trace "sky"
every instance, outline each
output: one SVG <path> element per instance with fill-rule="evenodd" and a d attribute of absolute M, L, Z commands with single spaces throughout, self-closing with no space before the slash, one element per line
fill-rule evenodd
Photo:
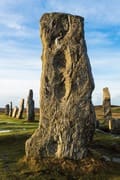
<path fill-rule="evenodd" d="M 96 0 L 0 0 L 0 107 L 3 107 L 12 100 L 14 106 L 18 105 L 21 98 L 27 98 L 29 89 L 33 89 L 34 93 L 34 98 L 36 107 L 39 107 L 39 93 L 40 85 L 41 63 L 42 46 L 40 38 L 39 27 L 40 29 L 39 21 L 42 15 L 47 12 L 61 12 L 70 13 L 74 15 L 79 15 L 84 17 L 84 21 L 85 37 L 87 45 L 88 54 L 92 68 L 92 72 L 94 77 L 95 85 L 95 89 L 92 96 L 93 102 L 95 105 L 102 104 L 102 89 L 105 87 L 109 87 L 111 95 L 112 104 L 120 105 L 120 59 L 120 0 L 102 0 L 100 1 Z"/>

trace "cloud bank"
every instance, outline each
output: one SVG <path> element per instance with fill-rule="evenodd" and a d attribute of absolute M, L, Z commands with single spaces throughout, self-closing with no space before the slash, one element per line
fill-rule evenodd
<path fill-rule="evenodd" d="M 119 91 L 120 87 L 119 83 L 120 79 L 120 70 L 119 66 L 120 56 L 120 43 L 119 45 L 120 37 L 120 9 L 119 11 L 120 4 L 120 0 L 103 0 L 99 1 L 95 0 L 80 0 L 82 1 L 76 0 L 77 1 L 71 0 L 67 1 L 61 0 L 35 0 L 37 1 L 29 0 L 16 0 L 5 0 L 0 2 L 0 50 L 0 86 L 1 84 L 0 93 L 0 106 L 4 106 L 7 102 L 12 100 L 16 103 L 20 97 L 26 97 L 27 93 L 30 88 L 33 88 L 35 96 L 36 104 L 39 107 L 39 86 L 41 67 L 41 60 L 40 60 L 42 49 L 39 30 L 39 20 L 43 13 L 50 12 L 64 12 L 79 15 L 85 17 L 85 36 L 87 44 L 88 53 L 90 60 L 95 81 L 95 89 L 93 95 L 93 102 L 96 104 L 102 104 L 102 88 L 108 86 L 110 89 L 113 104 L 119 104 L 120 95 Z"/>

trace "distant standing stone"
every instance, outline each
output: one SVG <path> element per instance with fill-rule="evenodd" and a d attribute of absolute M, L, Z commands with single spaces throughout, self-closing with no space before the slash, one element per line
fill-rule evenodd
<path fill-rule="evenodd" d="M 31 89 L 30 88 L 29 93 L 27 100 L 26 109 L 27 120 L 30 121 L 34 121 L 35 117 L 35 111 L 34 113 L 35 109 L 34 111 L 34 105 L 33 94 L 33 90 Z"/>
<path fill-rule="evenodd" d="M 113 119 L 109 120 L 109 130 L 113 133 L 120 134 L 120 119 Z"/>
<path fill-rule="evenodd" d="M 18 119 L 22 119 L 23 118 L 24 106 L 24 99 L 21 99 L 19 106 L 19 108 L 17 116 Z"/>
<path fill-rule="evenodd" d="M 12 110 L 13 112 L 12 106 L 12 102 L 10 102 L 9 111 L 9 116 L 12 116 Z"/>
<path fill-rule="evenodd" d="M 12 117 L 15 118 L 17 115 L 18 111 L 18 107 L 16 105 L 13 109 Z"/>
<path fill-rule="evenodd" d="M 104 89 L 103 87 L 103 103 L 104 117 L 105 121 L 107 122 L 112 119 L 111 105 L 111 99 L 109 90 L 106 86 Z"/>
<path fill-rule="evenodd" d="M 95 126 L 97 130 L 99 127 L 99 120 L 96 119 Z"/>
<path fill-rule="evenodd" d="M 43 45 L 42 64 L 42 68 L 40 98 L 40 120 L 39 127 L 31 137 L 26 143 L 26 156 L 28 160 L 37 159 L 38 161 L 42 158 L 48 158 L 52 157 L 62 159 L 60 158 L 65 158 L 77 160 L 81 159 L 87 156 L 88 151 L 88 147 L 93 138 L 95 127 L 95 113 L 93 105 L 91 99 L 92 92 L 94 88 L 94 82 L 91 70 L 89 59 L 87 53 L 86 43 L 84 37 L 84 18 L 68 14 L 60 13 L 49 13 L 43 15 L 40 22 L 41 24 L 41 36 Z"/>
<path fill-rule="evenodd" d="M 5 109 L 5 115 L 9 115 L 9 104 L 6 104 Z"/>

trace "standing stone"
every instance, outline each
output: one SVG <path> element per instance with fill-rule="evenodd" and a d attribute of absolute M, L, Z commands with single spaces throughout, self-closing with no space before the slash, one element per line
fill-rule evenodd
<path fill-rule="evenodd" d="M 91 101 L 91 95 L 94 88 L 94 83 L 92 75 L 91 68 L 89 60 L 87 53 L 86 45 L 84 37 L 84 19 L 79 16 L 74 16 L 69 14 L 55 13 L 48 14 L 44 14 L 41 19 L 41 37 L 43 45 L 42 64 L 41 88 L 40 93 L 40 118 L 39 127 L 32 136 L 26 143 L 26 156 L 28 161 L 35 159 L 39 160 L 44 157 L 67 158 L 77 160 L 86 157 L 88 150 L 88 146 L 91 141 L 92 140 L 95 128 L 95 115 L 94 108 Z"/>
<path fill-rule="evenodd" d="M 107 121 L 111 120 L 112 116 L 111 107 L 111 99 L 109 90 L 106 86 L 104 89 L 103 87 L 103 106 L 104 116 L 105 122 L 109 122 Z"/>
<path fill-rule="evenodd" d="M 5 109 L 5 115 L 9 115 L 9 104 L 6 104 Z"/>
<path fill-rule="evenodd" d="M 34 106 L 33 94 L 33 90 L 31 88 L 29 91 L 29 95 L 28 95 L 26 108 L 27 120 L 30 121 L 34 121 L 35 117 Z"/>
<path fill-rule="evenodd" d="M 96 129 L 99 129 L 99 120 L 96 119 L 95 124 Z"/>
<path fill-rule="evenodd" d="M 21 99 L 19 106 L 19 109 L 16 117 L 18 118 L 16 119 L 22 119 L 23 118 L 24 106 L 24 99 Z"/>
<path fill-rule="evenodd" d="M 12 116 L 12 112 L 13 110 L 12 106 L 12 102 L 10 102 L 9 109 L 9 116 Z"/>
<path fill-rule="evenodd" d="M 14 119 L 17 115 L 18 111 L 18 107 L 16 105 L 13 110 L 12 116 Z"/>
<path fill-rule="evenodd" d="M 109 130 L 113 133 L 120 134 L 120 119 L 113 119 L 109 120 Z"/>

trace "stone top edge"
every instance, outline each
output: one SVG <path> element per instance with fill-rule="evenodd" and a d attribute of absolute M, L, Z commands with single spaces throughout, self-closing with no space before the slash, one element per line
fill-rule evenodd
<path fill-rule="evenodd" d="M 60 15 L 64 15 L 78 18 L 82 20 L 83 21 L 84 21 L 84 17 L 78 15 L 74 15 L 69 13 L 59 12 L 53 12 L 49 13 L 44 13 L 41 18 L 41 20 L 44 16 L 49 15 L 49 16 Z"/>

